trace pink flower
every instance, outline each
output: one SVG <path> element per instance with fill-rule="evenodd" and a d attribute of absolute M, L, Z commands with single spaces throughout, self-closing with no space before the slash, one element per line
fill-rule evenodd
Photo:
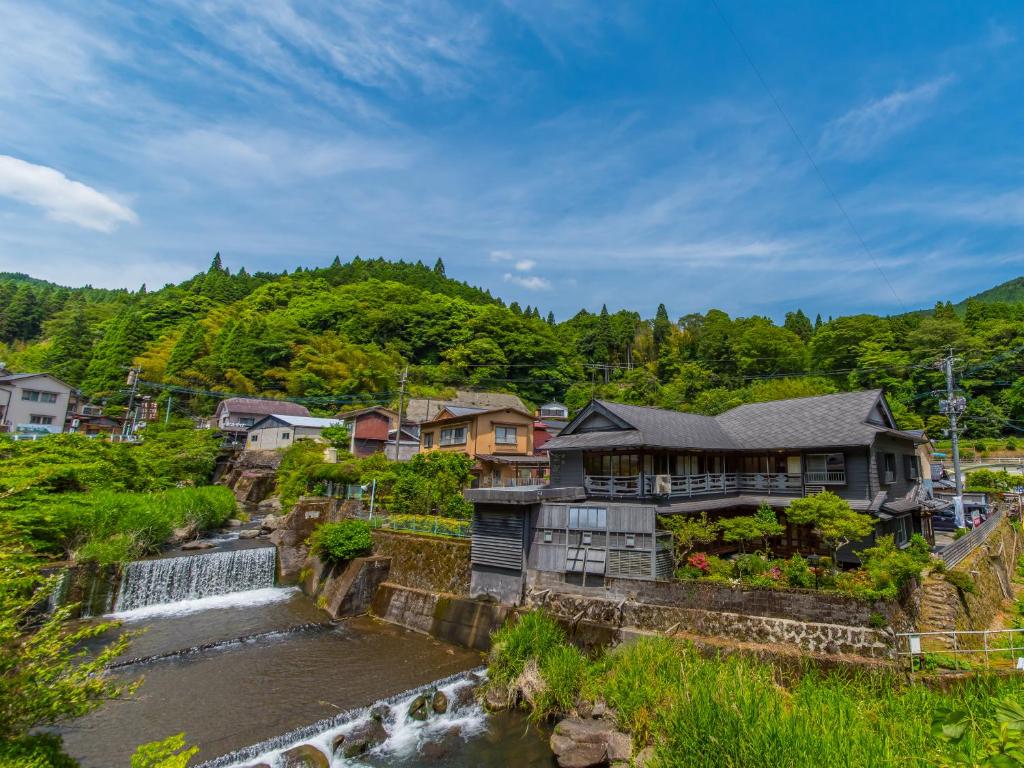
<path fill-rule="evenodd" d="M 710 563 L 706 554 L 704 553 L 697 553 L 692 555 L 688 559 L 688 563 L 689 565 L 698 569 L 705 573 L 709 572 L 710 568 Z"/>

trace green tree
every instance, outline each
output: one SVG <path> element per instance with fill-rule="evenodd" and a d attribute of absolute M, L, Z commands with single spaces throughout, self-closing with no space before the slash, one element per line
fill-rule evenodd
<path fill-rule="evenodd" d="M 433 270 L 434 273 L 443 277 L 447 276 L 446 275 L 445 267 L 442 259 L 439 257 L 435 263 Z"/>
<path fill-rule="evenodd" d="M 874 529 L 874 520 L 872 516 L 854 511 L 846 501 L 833 493 L 826 491 L 815 495 L 794 499 L 785 512 L 789 522 L 800 525 L 811 525 L 815 533 L 828 548 L 832 557 L 834 568 L 838 550 L 845 546 L 866 536 Z"/>
<path fill-rule="evenodd" d="M 188 745 L 183 732 L 162 740 L 140 745 L 132 756 L 130 764 L 131 768 L 186 768 L 192 757 L 200 751 L 198 747 Z"/>
<path fill-rule="evenodd" d="M 760 542 L 764 551 L 768 552 L 768 540 L 773 537 L 781 535 L 785 530 L 785 526 L 779 522 L 775 512 L 770 505 L 763 503 L 753 515 L 733 517 L 721 520 L 719 524 L 724 542 L 738 543 L 741 553 L 746 553 L 746 545 L 751 542 Z"/>
<path fill-rule="evenodd" d="M 22 748 L 29 752 L 38 745 L 53 750 L 31 734 L 38 729 L 50 727 L 87 714 L 106 701 L 133 692 L 138 685 L 107 676 L 105 667 L 126 650 L 131 637 L 128 633 L 96 652 L 85 651 L 86 644 L 114 628 L 114 623 L 70 624 L 71 606 L 61 607 L 47 615 L 37 610 L 56 587 L 59 577 L 44 577 L 34 556 L 7 531 L 0 534 L 0 754 Z"/>
<path fill-rule="evenodd" d="M 809 318 L 804 314 L 802 310 L 798 309 L 794 312 L 786 312 L 784 323 L 784 328 L 793 333 L 806 343 L 810 341 L 814 333 L 814 329 Z"/>
<path fill-rule="evenodd" d="M 662 302 L 658 306 L 653 323 L 653 339 L 655 355 L 660 356 L 662 350 L 671 332 L 671 323 L 665 306 Z"/>
<path fill-rule="evenodd" d="M 658 515 L 657 519 L 660 526 L 671 533 L 674 546 L 674 554 L 676 569 L 686 563 L 687 556 L 697 545 L 708 545 L 717 539 L 721 527 L 719 523 L 708 519 L 707 512 L 702 512 L 699 516 L 681 515 Z"/>
<path fill-rule="evenodd" d="M 326 441 L 328 445 L 340 451 L 349 451 L 351 436 L 349 429 L 343 424 L 338 424 L 322 428 L 320 435 L 322 439 Z"/>

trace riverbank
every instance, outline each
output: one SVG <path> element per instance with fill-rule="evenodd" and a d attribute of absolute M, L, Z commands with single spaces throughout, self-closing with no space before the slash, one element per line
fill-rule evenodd
<path fill-rule="evenodd" d="M 1022 701 L 1024 678 L 976 676 L 946 687 L 942 692 L 909 683 L 893 671 L 821 672 L 809 668 L 782 674 L 776 666 L 741 656 L 705 656 L 692 645 L 662 637 L 641 638 L 590 658 L 569 644 L 557 622 L 539 612 L 531 612 L 496 634 L 490 661 L 489 703 L 526 707 L 537 720 L 560 721 L 551 746 L 577 768 L 611 761 L 614 732 L 628 733 L 632 758 L 642 754 L 656 765 L 701 768 L 711 765 L 734 765 L 746 768 L 935 765 L 961 747 L 972 759 L 981 754 L 985 740 L 998 731 L 993 722 L 997 703 Z M 971 713 L 959 746 L 933 734 L 933 721 L 959 709 Z M 587 725 L 597 710 L 611 728 Z M 584 741 L 573 742 L 573 733 L 584 733 Z"/>

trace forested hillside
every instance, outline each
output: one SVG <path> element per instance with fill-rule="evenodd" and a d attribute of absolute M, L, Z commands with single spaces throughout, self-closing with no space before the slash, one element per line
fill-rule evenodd
<path fill-rule="evenodd" d="M 412 393 L 441 395 L 455 386 L 512 391 L 534 404 L 555 397 L 578 409 L 592 396 L 714 414 L 742 402 L 866 387 L 885 387 L 903 427 L 919 427 L 935 417 L 942 376 L 933 363 L 952 346 L 962 358 L 963 384 L 970 396 L 966 422 L 969 437 L 1013 434 L 1024 425 L 1024 384 L 1018 375 L 1024 358 L 1024 302 L 998 300 L 998 295 L 1016 299 L 1012 281 L 958 307 L 942 302 L 929 312 L 887 317 L 859 315 L 813 320 L 795 308 L 780 325 L 765 317 L 733 318 L 718 310 L 672 319 L 662 306 L 651 320 L 629 311 L 580 313 L 561 322 L 533 307 L 508 306 L 487 292 L 446 277 L 443 265 L 356 259 L 324 268 L 282 274 L 231 272 L 217 255 L 207 272 L 155 291 L 64 288 L 16 274 L 0 274 L 0 357 L 12 370 L 48 370 L 108 405 L 124 402 L 126 369 L 140 364 L 145 387 L 162 398 L 172 392 L 177 413 L 207 414 L 223 392 L 298 399 L 320 413 L 332 413 L 350 404 L 395 402 L 401 370 L 408 364 Z"/>

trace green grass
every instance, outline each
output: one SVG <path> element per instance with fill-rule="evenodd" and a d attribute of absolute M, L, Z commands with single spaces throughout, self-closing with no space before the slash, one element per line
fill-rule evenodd
<path fill-rule="evenodd" d="M 654 766 L 665 768 L 706 768 L 711 765 L 738 768 L 859 768 L 863 766 L 925 766 L 939 764 L 953 747 L 932 735 L 932 720 L 946 707 L 965 708 L 977 716 L 959 747 L 973 755 L 998 697 L 1021 699 L 1024 694 L 1024 680 L 976 676 L 940 693 L 922 685 L 908 685 L 896 674 L 873 671 L 851 676 L 807 671 L 783 682 L 772 665 L 740 656 L 705 657 L 689 644 L 657 637 L 639 639 L 591 660 L 567 646 L 565 634 L 554 620 L 534 611 L 496 633 L 491 662 L 491 679 L 503 684 L 514 680 L 531 659 L 536 659 L 549 691 L 539 698 L 539 716 L 570 709 L 577 700 L 603 698 L 616 712 L 619 726 L 632 734 L 636 746 L 655 744 Z"/>

